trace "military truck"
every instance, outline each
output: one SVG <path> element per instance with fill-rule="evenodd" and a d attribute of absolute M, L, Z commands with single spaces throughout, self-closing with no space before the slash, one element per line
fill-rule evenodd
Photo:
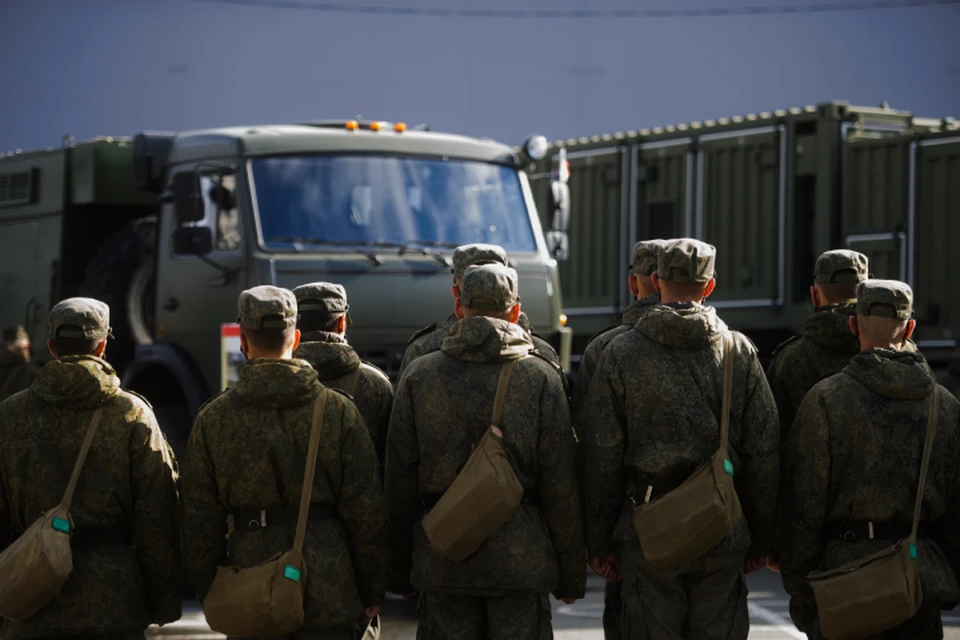
<path fill-rule="evenodd" d="M 878 108 L 852 106 L 842 101 L 669 126 L 556 141 L 530 172 L 547 177 L 560 161 L 560 149 L 566 152 L 572 208 L 577 212 L 569 229 L 569 259 L 560 266 L 566 314 L 574 334 L 574 354 L 579 354 L 593 334 L 616 322 L 631 298 L 625 281 L 630 246 L 639 239 L 692 236 L 718 247 L 717 288 L 710 300 L 728 324 L 748 334 L 767 357 L 782 340 L 799 331 L 812 309 L 809 292 L 816 255 L 827 249 L 849 247 L 869 255 L 873 276 L 902 279 L 914 287 L 918 328 L 914 337 L 932 363 L 946 361 L 960 334 L 960 296 L 956 296 L 956 278 L 960 277 L 960 255 L 955 246 L 960 233 L 960 128 L 951 118 L 924 118 L 883 105 Z M 537 202 L 550 201 L 548 180 L 533 181 Z"/>
<path fill-rule="evenodd" d="M 563 325 L 557 263 L 549 254 L 523 166 L 545 153 L 547 140 L 533 135 L 518 151 L 492 141 L 412 129 L 399 122 L 344 120 L 291 125 L 242 127 L 171 133 L 144 132 L 131 139 L 98 138 L 81 144 L 67 137 L 60 147 L 0 156 L 0 325 L 25 324 L 33 339 L 34 357 L 45 358 L 46 313 L 60 298 L 76 295 L 94 296 L 111 304 L 114 337 L 106 355 L 122 374 L 123 384 L 151 400 L 175 449 L 182 449 L 191 420 L 203 402 L 222 387 L 221 324 L 234 322 L 239 291 L 262 283 L 290 287 L 312 280 L 331 280 L 347 286 L 353 324 L 347 335 L 361 357 L 393 372 L 410 335 L 451 313 L 451 252 L 457 245 L 479 241 L 503 245 L 519 274 L 523 308 L 537 331 L 569 358 L 571 333 Z M 546 205 L 563 210 L 568 199 Z M 556 192 L 566 194 L 559 179 Z"/>

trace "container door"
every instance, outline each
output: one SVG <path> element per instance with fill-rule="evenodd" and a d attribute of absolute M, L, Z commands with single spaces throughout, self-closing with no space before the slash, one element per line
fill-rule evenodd
<path fill-rule="evenodd" d="M 696 165 L 698 190 L 693 224 L 695 236 L 717 247 L 717 290 L 709 301 L 718 308 L 744 308 L 782 305 L 785 291 L 785 203 L 784 199 L 785 163 L 785 134 L 779 126 L 753 129 L 701 136 Z"/>
<path fill-rule="evenodd" d="M 623 247 L 623 227 L 624 185 L 623 175 L 624 153 L 619 147 L 569 153 L 570 172 L 571 218 L 568 232 L 570 247 L 569 260 L 560 263 L 559 269 L 563 290 L 564 311 L 573 318 L 578 315 L 615 314 L 620 303 L 619 286 L 626 276 L 626 259 Z"/>
<path fill-rule="evenodd" d="M 912 245 L 913 264 L 909 275 L 915 294 L 915 307 L 918 324 L 916 340 L 923 347 L 948 349 L 956 346 L 960 333 L 960 298 L 957 294 L 960 271 L 960 252 L 957 248 L 957 240 L 960 236 L 960 136 L 921 140 L 915 148 L 915 241 Z"/>

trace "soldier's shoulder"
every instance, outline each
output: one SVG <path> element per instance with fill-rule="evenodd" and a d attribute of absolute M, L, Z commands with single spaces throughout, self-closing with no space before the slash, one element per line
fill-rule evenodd
<path fill-rule="evenodd" d="M 592 335 L 588 340 L 585 349 L 589 349 L 591 345 L 592 345 L 599 340 L 606 338 L 607 340 L 612 339 L 609 334 L 614 330 L 624 326 L 620 324 L 611 325 Z"/>
<path fill-rule="evenodd" d="M 759 353 L 759 351 L 754 342 L 746 335 L 738 331 L 730 329 L 729 333 L 734 342 L 735 346 L 740 350 L 744 350 L 749 353 L 755 356 Z"/>
<path fill-rule="evenodd" d="M 390 384 L 389 378 L 385 372 L 375 365 L 366 361 L 361 361 L 361 371 L 368 376 L 386 384 Z"/>
<path fill-rule="evenodd" d="M 151 411 L 153 410 L 153 405 L 146 397 L 135 391 L 128 389 L 123 389 L 120 393 L 127 396 L 134 405 L 140 404 L 140 405 L 144 406 Z"/>
<path fill-rule="evenodd" d="M 200 406 L 197 413 L 197 419 L 198 419 L 211 413 L 215 413 L 222 408 L 232 395 L 232 391 L 228 388 L 215 394 Z"/>
<path fill-rule="evenodd" d="M 801 344 L 802 335 L 793 335 L 780 343 L 772 352 L 772 356 L 777 357 L 779 353 L 781 355 L 790 351 Z"/>
<path fill-rule="evenodd" d="M 437 323 L 432 323 L 413 334 L 406 344 L 409 346 L 415 342 L 431 334 L 436 331 L 438 327 Z"/>

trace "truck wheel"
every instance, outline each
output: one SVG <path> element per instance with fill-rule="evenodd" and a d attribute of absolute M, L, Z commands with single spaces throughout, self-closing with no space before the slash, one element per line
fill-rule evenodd
<path fill-rule="evenodd" d="M 96 298 L 108 304 L 111 309 L 111 322 L 114 338 L 108 342 L 106 357 L 118 372 L 122 371 L 132 359 L 137 345 L 152 342 L 152 329 L 154 322 L 154 283 L 156 235 L 156 217 L 147 217 L 126 224 L 105 241 L 88 264 L 84 278 L 80 286 L 80 295 Z"/>

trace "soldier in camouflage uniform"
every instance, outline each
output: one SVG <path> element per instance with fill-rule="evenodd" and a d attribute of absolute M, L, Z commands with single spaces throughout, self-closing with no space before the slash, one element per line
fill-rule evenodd
<path fill-rule="evenodd" d="M 749 626 L 744 568 L 756 569 L 773 549 L 779 477 L 779 436 L 776 407 L 752 344 L 742 335 L 729 329 L 703 301 L 714 290 L 714 247 L 692 239 L 678 239 L 663 248 L 652 280 L 663 302 L 646 313 L 633 330 L 616 337 L 604 351 L 581 414 L 583 429 L 585 530 L 590 563 L 595 572 L 608 578 L 622 572 L 622 635 L 627 639 L 692 638 L 746 638 Z M 645 561 L 633 524 L 632 488 L 652 486 L 654 499 L 678 487 L 719 448 L 723 345 L 725 336 L 733 341 L 735 355 L 729 441 L 736 487 L 744 515 L 731 534 L 696 563 L 676 571 L 660 570 Z"/>
<path fill-rule="evenodd" d="M 346 291 L 342 285 L 325 282 L 316 282 L 296 287 L 293 292 L 297 299 L 299 316 L 296 327 L 301 331 L 301 343 L 293 356 L 308 362 L 317 371 L 319 380 L 325 385 L 346 392 L 354 401 L 368 429 L 382 468 L 386 435 L 393 399 L 393 388 L 387 376 L 378 368 L 362 361 L 346 340 L 346 329 L 349 323 L 349 308 Z"/>
<path fill-rule="evenodd" d="M 832 250 L 819 255 L 815 267 L 814 284 L 809 288 L 815 311 L 808 319 L 801 335 L 790 338 L 776 349 L 767 371 L 767 378 L 777 403 L 780 418 L 781 444 L 786 442 L 788 432 L 805 394 L 819 381 L 840 372 L 859 350 L 856 338 L 850 331 L 849 320 L 854 314 L 857 285 L 868 278 L 868 258 L 861 253 L 849 250 Z"/>
<path fill-rule="evenodd" d="M 948 390 L 955 397 L 960 399 L 960 347 L 958 347 L 946 369 L 938 374 L 938 382 Z"/>
<path fill-rule="evenodd" d="M 61 501 L 95 408 L 103 411 L 70 508 L 75 527 L 72 539 L 73 570 L 59 595 L 25 622 L 3 621 L 0 635 L 5 639 L 30 638 L 142 638 L 147 625 L 171 623 L 181 616 L 182 583 L 175 462 L 148 403 L 139 396 L 120 389 L 120 379 L 102 357 L 110 331 L 108 305 L 90 298 L 70 298 L 55 305 L 50 311 L 48 348 L 55 359 L 45 365 L 31 387 L 0 403 L 0 551 L 22 534 L 40 515 Z"/>
<path fill-rule="evenodd" d="M 508 265 L 507 255 L 503 248 L 497 245 L 481 244 L 468 244 L 456 248 L 453 254 L 453 283 L 451 290 L 454 300 L 458 298 L 462 278 L 466 269 L 472 265 L 491 264 L 489 263 Z M 413 361 L 423 355 L 440 350 L 442 343 L 447 336 L 451 327 L 458 321 L 456 314 L 451 314 L 439 327 L 436 323 L 429 325 L 412 336 L 407 345 L 398 373 L 398 379 Z M 554 349 L 545 341 L 532 333 L 533 329 L 526 315 L 521 312 L 517 322 L 531 337 L 535 348 L 539 354 L 559 367 L 559 357 Z"/>
<path fill-rule="evenodd" d="M 635 299 L 624 311 L 621 324 L 610 328 L 596 335 L 588 344 L 581 359 L 574 389 L 574 399 L 573 410 L 575 422 L 579 422 L 577 415 L 587 396 L 589 385 L 598 362 L 604 350 L 613 339 L 632 329 L 647 311 L 659 303 L 659 295 L 652 285 L 651 274 L 656 270 L 658 258 L 661 248 L 667 243 L 663 240 L 656 239 L 637 242 L 633 248 L 633 256 L 627 280 L 631 293 Z M 617 581 L 606 582 L 605 591 L 603 621 L 604 635 L 607 640 L 614 640 L 620 638 L 620 617 L 619 612 L 621 583 Z M 584 425 L 578 423 L 578 434 L 582 439 L 582 429 Z"/>
<path fill-rule="evenodd" d="M 937 385 L 922 355 L 904 348 L 915 326 L 912 314 L 912 290 L 904 283 L 887 280 L 867 280 L 858 286 L 856 316 L 849 321 L 862 349 L 841 372 L 818 383 L 804 398 L 785 447 L 780 547 L 782 578 L 791 598 L 790 613 L 798 628 L 812 638 L 820 638 L 815 600 L 805 577 L 812 571 L 831 568 L 872 554 L 910 535 L 931 393 L 938 393 L 939 418 L 922 505 L 918 557 L 923 597 L 921 609 L 913 619 L 874 638 L 899 639 L 943 638 L 940 607 L 952 608 L 960 599 L 955 573 L 960 569 L 960 467 L 960 403 Z"/>
<path fill-rule="evenodd" d="M 31 349 L 29 335 L 21 325 L 4 330 L 0 350 L 0 401 L 20 391 L 29 387 L 39 374 L 39 368 L 30 362 Z"/>
<path fill-rule="evenodd" d="M 296 298 L 289 290 L 263 285 L 241 293 L 238 302 L 241 348 L 249 360 L 239 371 L 239 382 L 209 401 L 199 412 L 187 445 L 183 475 L 183 534 L 189 575 L 201 603 L 207 594 L 220 564 L 252 567 L 292 547 L 315 402 L 322 388 L 316 372 L 307 362 L 290 358 L 299 341 Z M 352 401 L 341 393 L 327 393 L 304 555 L 307 568 L 304 626 L 294 638 L 350 640 L 359 620 L 377 615 L 385 590 L 387 541 L 376 454 L 363 420 Z"/>
<path fill-rule="evenodd" d="M 575 470 L 575 445 L 567 403 L 561 381 L 548 363 L 529 355 L 534 348 L 528 334 L 513 322 L 520 312 L 516 271 L 502 265 L 486 265 L 467 268 L 456 305 L 458 320 L 438 351 L 417 359 L 400 380 L 388 434 L 385 491 L 393 550 L 392 591 L 403 594 L 420 590 L 418 639 L 544 639 L 552 637 L 549 593 L 568 603 L 585 595 L 585 573 L 579 495 Z M 419 521 L 451 484 L 490 424 L 498 377 L 504 361 L 518 360 L 506 394 L 501 430 L 514 470 L 525 490 L 524 502 L 478 551 L 460 563 L 447 560 L 433 552 Z"/>

